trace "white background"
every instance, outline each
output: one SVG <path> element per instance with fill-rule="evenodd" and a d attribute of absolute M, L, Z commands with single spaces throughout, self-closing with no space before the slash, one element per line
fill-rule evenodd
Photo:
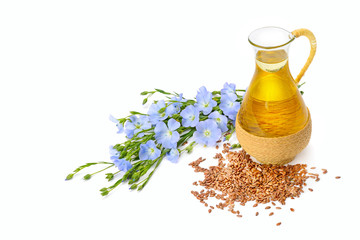
<path fill-rule="evenodd" d="M 200 239 L 294 239 L 337 238 L 360 239 L 358 227 L 359 206 L 359 113 L 359 17 L 357 1 L 172 1 L 79 1 L 75 0 L 49 1 L 9 1 L 0 2 L 0 200 L 0 239 L 8 239 Z M 205 149 L 199 147 L 190 155 L 183 155 L 177 165 L 164 161 L 142 192 L 130 192 L 127 185 L 122 185 L 106 198 L 101 197 L 98 190 L 110 184 L 100 174 L 87 182 L 82 180 L 83 173 L 68 182 L 64 181 L 66 175 L 83 163 L 109 160 L 108 146 L 122 141 L 124 136 L 116 134 L 116 127 L 108 119 L 109 114 L 119 117 L 127 116 L 129 110 L 148 111 L 141 104 L 140 91 L 156 88 L 184 93 L 185 97 L 193 98 L 198 88 L 204 84 L 209 90 L 220 90 L 225 81 L 236 83 L 238 88 L 245 88 L 250 82 L 254 69 L 253 50 L 246 38 L 252 30 L 265 26 L 279 26 L 291 31 L 298 28 L 309 28 L 317 36 L 318 50 L 314 60 L 303 80 L 304 99 L 311 112 L 313 121 L 313 134 L 309 145 L 293 162 L 329 169 L 319 182 L 308 181 L 314 192 L 307 191 L 298 199 L 288 201 L 283 210 L 270 217 L 263 208 L 254 210 L 251 203 L 239 208 L 244 217 L 240 219 L 226 211 L 214 211 L 211 215 L 189 192 L 194 189 L 192 182 L 201 179 L 202 174 L 196 174 L 187 164 L 201 156 L 207 157 L 209 165 L 215 163 L 212 157 L 216 152 L 215 148 Z M 291 69 L 295 77 L 305 62 L 309 51 L 308 41 L 303 37 L 292 42 L 290 53 Z M 260 211 L 260 216 L 254 217 L 255 211 Z M 296 209 L 294 213 L 289 211 L 290 206 Z M 281 220 L 282 226 L 274 226 Z M 343 178 L 335 180 L 338 175 Z"/>

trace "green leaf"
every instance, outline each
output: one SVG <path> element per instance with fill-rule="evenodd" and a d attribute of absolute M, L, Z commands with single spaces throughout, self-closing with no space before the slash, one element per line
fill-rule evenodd
<path fill-rule="evenodd" d="M 145 114 L 135 111 L 130 111 L 130 114 L 135 115 L 145 115 Z"/>
<path fill-rule="evenodd" d="M 303 83 L 298 85 L 297 87 L 299 88 L 305 84 L 307 82 L 303 82 Z"/>

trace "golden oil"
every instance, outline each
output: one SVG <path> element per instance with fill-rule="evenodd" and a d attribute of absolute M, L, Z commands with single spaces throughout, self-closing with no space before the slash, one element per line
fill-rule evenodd
<path fill-rule="evenodd" d="M 277 137 L 289 135 L 297 132 L 305 126 L 309 118 L 307 108 L 305 104 L 294 80 L 290 73 L 289 69 L 287 52 L 285 50 L 265 51 L 257 51 L 256 58 L 256 69 L 251 83 L 246 93 L 240 109 L 239 121 L 243 129 L 254 135 L 264 137 Z"/>

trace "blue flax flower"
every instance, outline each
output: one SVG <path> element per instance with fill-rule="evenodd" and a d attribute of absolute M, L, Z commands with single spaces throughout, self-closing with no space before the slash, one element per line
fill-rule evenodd
<path fill-rule="evenodd" d="M 168 115 L 167 115 L 166 111 L 162 111 L 163 108 L 165 110 L 166 105 L 164 100 L 161 100 L 156 103 L 153 103 L 150 107 L 148 111 L 148 114 L 150 118 L 150 122 L 155 125 L 156 124 L 160 121 L 161 121 L 167 118 Z"/>
<path fill-rule="evenodd" d="M 179 141 L 180 137 L 179 133 L 175 130 L 179 128 L 180 127 L 180 123 L 173 119 L 168 120 L 168 126 L 163 122 L 158 122 L 154 130 L 155 134 L 155 139 L 156 139 L 158 143 L 162 144 L 163 147 L 168 149 L 177 147 L 177 142 Z"/>
<path fill-rule="evenodd" d="M 240 108 L 240 103 L 236 101 L 237 99 L 237 95 L 235 94 L 224 94 L 222 95 L 221 96 L 221 102 L 219 106 L 220 108 L 224 113 L 226 115 L 232 120 L 236 120 L 236 116 Z"/>
<path fill-rule="evenodd" d="M 110 159 L 118 159 L 120 155 L 120 152 L 115 149 L 114 148 L 111 144 L 109 147 Z"/>
<path fill-rule="evenodd" d="M 171 97 L 171 101 L 165 111 L 167 116 L 169 116 L 169 117 L 180 112 L 180 109 L 182 105 L 182 102 L 184 102 L 183 94 L 179 94 L 179 95 L 172 98 Z"/>
<path fill-rule="evenodd" d="M 228 120 L 227 117 L 221 114 L 217 111 L 212 112 L 209 116 L 209 120 L 210 119 L 216 120 L 215 121 L 222 132 L 226 132 L 228 129 L 227 124 Z"/>
<path fill-rule="evenodd" d="M 111 121 L 115 123 L 116 123 L 117 129 L 118 127 L 118 132 L 116 133 L 122 133 L 124 129 L 123 126 L 123 124 L 119 122 L 120 121 L 111 115 L 109 117 L 110 121 Z"/>
<path fill-rule="evenodd" d="M 179 158 L 179 154 L 180 156 L 178 149 L 174 148 L 172 149 L 167 153 L 166 158 L 170 161 L 174 163 L 177 163 Z"/>
<path fill-rule="evenodd" d="M 194 127 L 198 124 L 199 120 L 199 113 L 198 109 L 193 106 L 194 105 L 190 105 L 186 107 L 180 114 L 182 117 L 182 125 L 185 127 Z"/>
<path fill-rule="evenodd" d="M 146 116 L 142 115 L 138 117 L 134 115 L 131 115 L 129 120 L 125 123 L 125 131 L 126 135 L 128 138 L 132 138 L 134 135 L 135 134 L 143 130 L 145 130 L 151 128 L 151 124 L 148 116 Z M 141 133 L 138 135 L 136 136 L 141 137 L 145 134 Z"/>
<path fill-rule="evenodd" d="M 207 90 L 203 85 L 199 90 L 196 97 L 197 102 L 195 105 L 199 111 L 202 111 L 204 115 L 208 115 L 217 104 L 212 98 L 212 93 L 208 91 Z"/>
<path fill-rule="evenodd" d="M 113 161 L 116 167 L 121 171 L 127 172 L 128 170 L 132 168 L 132 164 L 130 162 L 123 158 L 122 159 L 116 158 L 118 159 L 113 159 Z"/>
<path fill-rule="evenodd" d="M 223 89 L 221 89 L 221 95 L 228 94 L 236 94 L 236 85 L 234 83 L 230 83 L 230 84 L 226 82 L 223 87 Z"/>
<path fill-rule="evenodd" d="M 200 123 L 196 126 L 196 130 L 194 133 L 194 137 L 196 142 L 207 146 L 215 146 L 217 141 L 218 141 L 221 136 L 221 131 L 218 127 L 215 121 L 211 119 L 207 119 L 207 120 L 199 122 Z"/>
<path fill-rule="evenodd" d="M 140 145 L 140 147 L 139 156 L 140 160 L 154 160 L 160 156 L 161 152 L 156 146 L 154 141 L 153 140 L 149 140 L 147 143 L 143 144 Z"/>

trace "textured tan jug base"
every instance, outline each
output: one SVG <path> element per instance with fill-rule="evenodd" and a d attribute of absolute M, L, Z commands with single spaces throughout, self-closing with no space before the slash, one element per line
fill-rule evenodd
<path fill-rule="evenodd" d="M 236 132 L 237 138 L 240 144 L 245 151 L 253 157 L 260 162 L 264 164 L 269 164 L 282 165 L 291 162 L 299 152 L 300 153 L 308 144 L 311 136 L 312 126 L 311 118 L 309 112 L 309 120 L 305 127 L 301 130 L 293 134 L 287 136 L 270 138 L 256 136 L 245 131 L 241 126 L 239 122 L 239 112 L 236 119 Z"/>

